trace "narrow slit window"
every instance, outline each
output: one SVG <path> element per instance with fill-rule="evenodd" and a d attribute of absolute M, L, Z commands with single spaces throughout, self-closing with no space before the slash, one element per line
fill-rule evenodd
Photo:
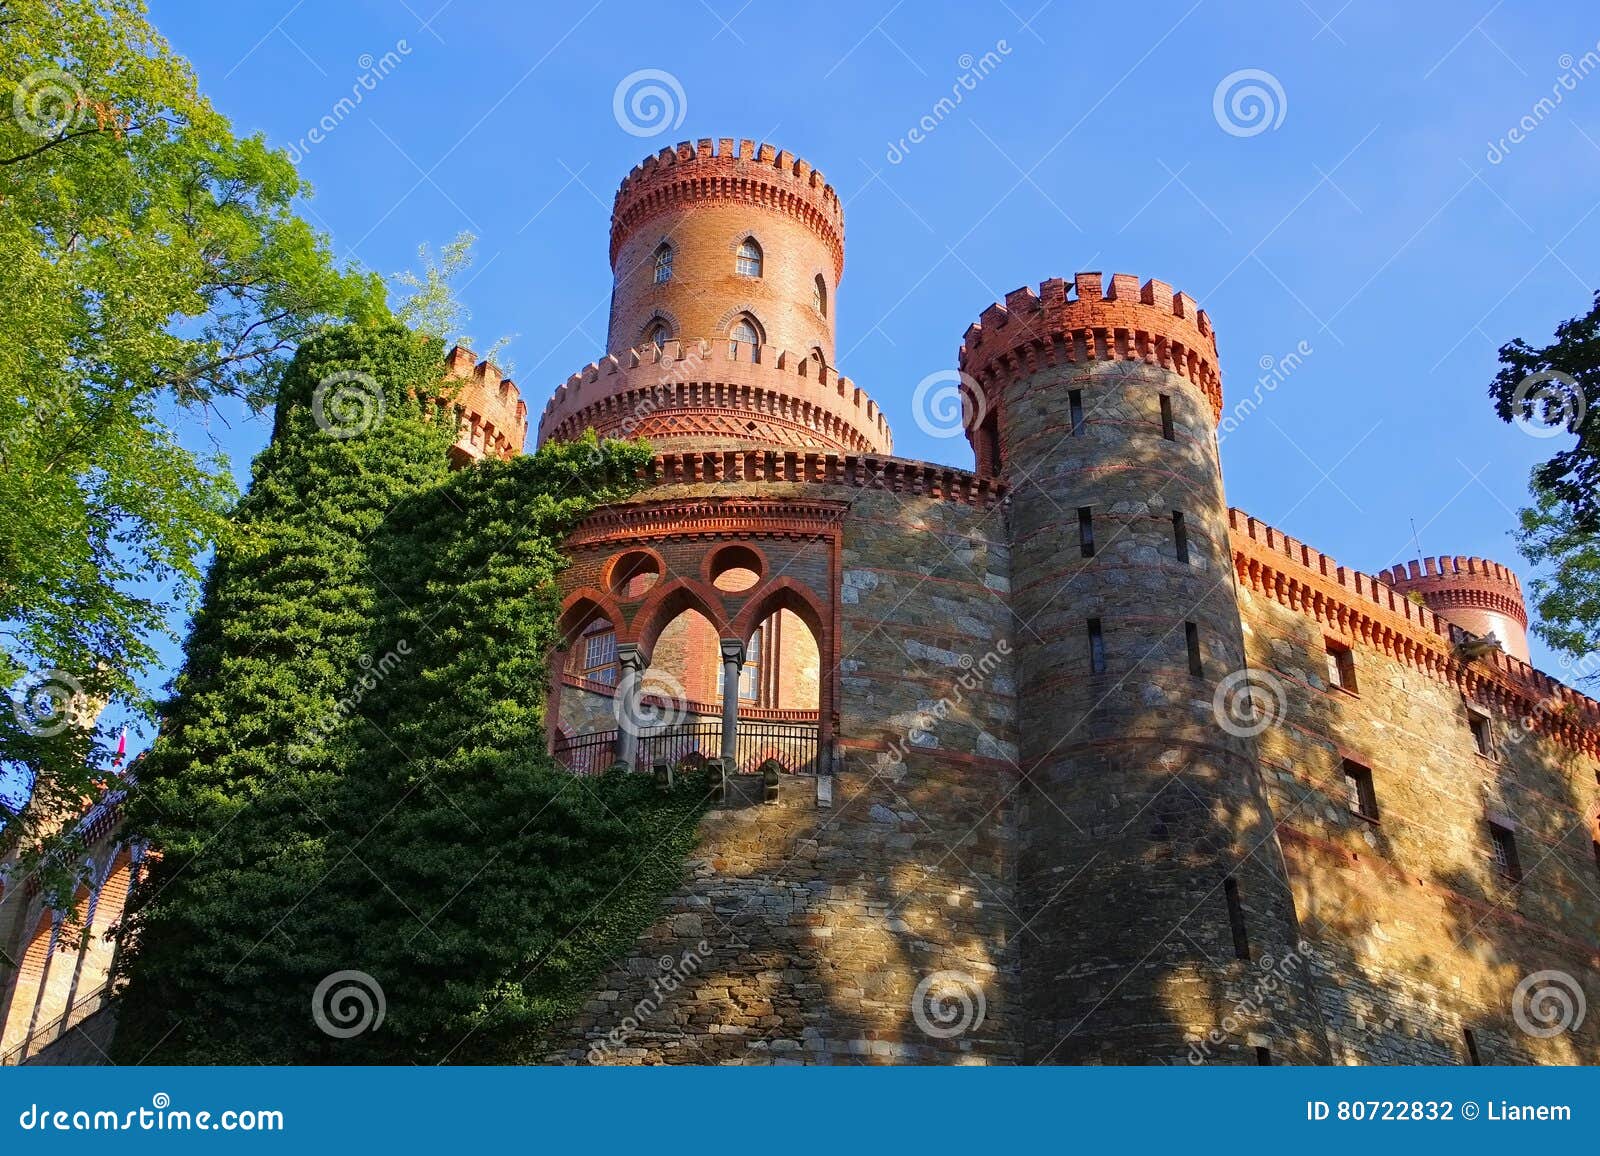
<path fill-rule="evenodd" d="M 1159 397 L 1160 403 L 1160 412 L 1163 438 L 1170 441 L 1175 440 L 1175 427 L 1171 396 L 1162 393 Z"/>
<path fill-rule="evenodd" d="M 1468 1055 L 1469 1065 L 1474 1066 L 1482 1066 L 1482 1061 L 1474 1031 L 1470 1028 L 1463 1030 L 1464 1041 Z"/>
<path fill-rule="evenodd" d="M 1090 618 L 1087 624 L 1091 672 L 1095 674 L 1104 674 L 1106 669 L 1106 656 L 1101 618 Z"/>
<path fill-rule="evenodd" d="M 1256 1062 L 1258 1066 L 1273 1066 L 1272 1054 L 1269 1048 L 1264 1046 L 1259 1046 L 1255 1047 Z"/>
<path fill-rule="evenodd" d="M 1181 563 L 1188 563 L 1190 559 L 1187 529 L 1185 515 L 1180 511 L 1172 511 L 1172 521 L 1176 558 Z"/>
<path fill-rule="evenodd" d="M 1204 668 L 1198 624 L 1191 621 L 1185 623 L 1185 630 L 1187 653 L 1190 675 L 1198 677 L 1203 676 Z"/>
<path fill-rule="evenodd" d="M 1083 507 L 1078 509 L 1078 526 L 1081 556 L 1085 558 L 1093 557 L 1095 553 L 1095 546 L 1092 507 Z"/>
<path fill-rule="evenodd" d="M 1071 432 L 1072 436 L 1081 436 L 1084 432 L 1084 411 L 1082 391 L 1075 389 L 1068 392 Z"/>
<path fill-rule="evenodd" d="M 1597 871 L 1600 871 L 1600 840 L 1595 840 L 1592 844 L 1596 865 Z"/>
<path fill-rule="evenodd" d="M 1248 939 L 1243 910 L 1237 881 L 1229 876 L 1224 883 L 1224 887 L 1233 942 L 1236 957 L 1243 960 L 1250 960 L 1250 953 Z"/>

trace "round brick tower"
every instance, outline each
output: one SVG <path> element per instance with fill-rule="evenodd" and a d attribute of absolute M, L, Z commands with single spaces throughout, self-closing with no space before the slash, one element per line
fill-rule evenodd
<path fill-rule="evenodd" d="M 834 369 L 835 297 L 844 259 L 843 210 L 835 190 L 807 163 L 764 143 L 709 138 L 664 149 L 638 166 L 622 181 L 614 202 L 610 247 L 614 281 L 606 358 L 585 368 L 557 390 L 540 421 L 540 440 L 572 438 L 591 427 L 604 436 L 645 436 L 663 451 L 771 448 L 886 454 L 892 446 L 887 423 L 874 402 Z"/>
<path fill-rule="evenodd" d="M 1382 571 L 1377 577 L 1404 594 L 1418 593 L 1428 607 L 1453 624 L 1477 636 L 1495 635 L 1506 653 L 1526 663 L 1531 661 L 1527 640 L 1528 617 L 1517 575 L 1505 566 L 1487 559 L 1444 556 L 1407 562 Z"/>
<path fill-rule="evenodd" d="M 1221 397 L 1214 335 L 1207 315 L 1164 283 L 1118 274 L 1104 293 L 1100 273 L 1077 274 L 1074 296 L 1060 279 L 1011 293 L 967 331 L 959 363 L 977 397 L 970 433 L 981 469 L 1008 484 L 1021 766 L 1029 779 L 1018 853 L 1026 968 L 1024 1057 L 1033 1062 L 1185 1062 L 1196 1040 L 1209 1041 L 1203 1060 L 1256 1062 L 1263 1047 L 1279 1062 L 1328 1062 L 1307 992 L 1305 967 L 1245 1012 L 1235 1005 L 1299 942 L 1293 904 L 1262 786 L 1253 738 L 1224 729 L 1211 705 L 1220 680 L 1245 666 L 1216 439 Z"/>

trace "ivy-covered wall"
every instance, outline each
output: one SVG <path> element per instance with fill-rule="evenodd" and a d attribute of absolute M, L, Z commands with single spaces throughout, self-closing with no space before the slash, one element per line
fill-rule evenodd
<path fill-rule="evenodd" d="M 595 505 L 627 496 L 643 444 L 578 442 L 451 473 L 445 453 L 455 434 L 418 400 L 447 392 L 439 343 L 391 325 L 334 330 L 304 345 L 284 385 L 273 436 L 211 573 L 160 737 L 141 765 L 128 825 L 161 855 L 133 899 L 114 1059 L 144 1063 L 477 1062 L 519 1059 L 553 1019 L 571 1012 L 603 965 L 632 941 L 679 879 L 704 796 L 696 780 L 665 796 L 638 776 L 579 779 L 552 766 L 544 752 L 545 655 L 553 642 L 565 531 Z M 328 977 L 346 972 L 384 1009 L 381 1026 L 345 1037 L 338 1030 L 351 1007 L 328 1006 Z M 360 434 L 328 418 L 335 375 L 372 415 Z"/>

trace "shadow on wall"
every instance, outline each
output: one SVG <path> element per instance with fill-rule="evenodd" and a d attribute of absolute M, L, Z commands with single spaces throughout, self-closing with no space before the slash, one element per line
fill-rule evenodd
<path fill-rule="evenodd" d="M 1311 968 L 1335 1063 L 1592 1063 L 1597 1056 L 1595 1024 L 1579 1023 L 1578 1010 L 1596 988 L 1594 928 L 1600 924 L 1593 854 L 1578 784 L 1592 780 L 1593 770 L 1576 752 L 1525 732 L 1520 721 L 1495 714 L 1483 735 L 1489 754 L 1480 754 L 1463 691 L 1365 647 L 1355 651 L 1356 694 L 1329 687 L 1323 626 L 1259 593 L 1244 595 L 1251 661 L 1281 691 L 1285 712 L 1261 736 L 1262 758 L 1305 937 L 1316 949 Z M 1511 836 L 1507 869 L 1497 865 L 1492 823 Z"/>

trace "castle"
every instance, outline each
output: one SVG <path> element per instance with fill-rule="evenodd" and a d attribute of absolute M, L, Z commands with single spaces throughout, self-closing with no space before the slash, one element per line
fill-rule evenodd
<path fill-rule="evenodd" d="M 1010 293 L 967 329 L 949 385 L 977 464 L 972 472 L 894 456 L 885 414 L 835 366 L 835 302 L 845 256 L 843 206 L 823 175 L 785 151 L 726 139 L 665 148 L 626 175 L 612 210 L 609 354 L 558 386 L 538 419 L 538 440 L 642 436 L 656 451 L 634 498 L 592 513 L 572 535 L 546 712 L 551 753 L 580 775 L 620 761 L 664 775 L 686 759 L 721 758 L 729 773 L 680 889 L 550 1046 L 550 1063 L 1592 1063 L 1600 1060 L 1600 1017 L 1585 1017 L 1585 993 L 1600 991 L 1600 705 L 1530 667 L 1518 578 L 1482 558 L 1429 558 L 1369 575 L 1225 503 L 1216 431 L 1224 401 L 1216 334 L 1205 311 L 1163 282 L 1087 272 Z M 9 1061 L 65 1055 L 96 1010 L 77 998 L 103 980 L 110 950 L 68 941 L 39 899 L 16 888 L 0 904 L 0 948 L 17 961 L 0 1011 Z M 520 451 L 529 417 L 515 386 L 459 348 L 448 355 L 459 419 L 458 463 Z M 106 822 L 104 885 L 83 897 L 95 928 L 114 922 L 130 861 Z"/>

